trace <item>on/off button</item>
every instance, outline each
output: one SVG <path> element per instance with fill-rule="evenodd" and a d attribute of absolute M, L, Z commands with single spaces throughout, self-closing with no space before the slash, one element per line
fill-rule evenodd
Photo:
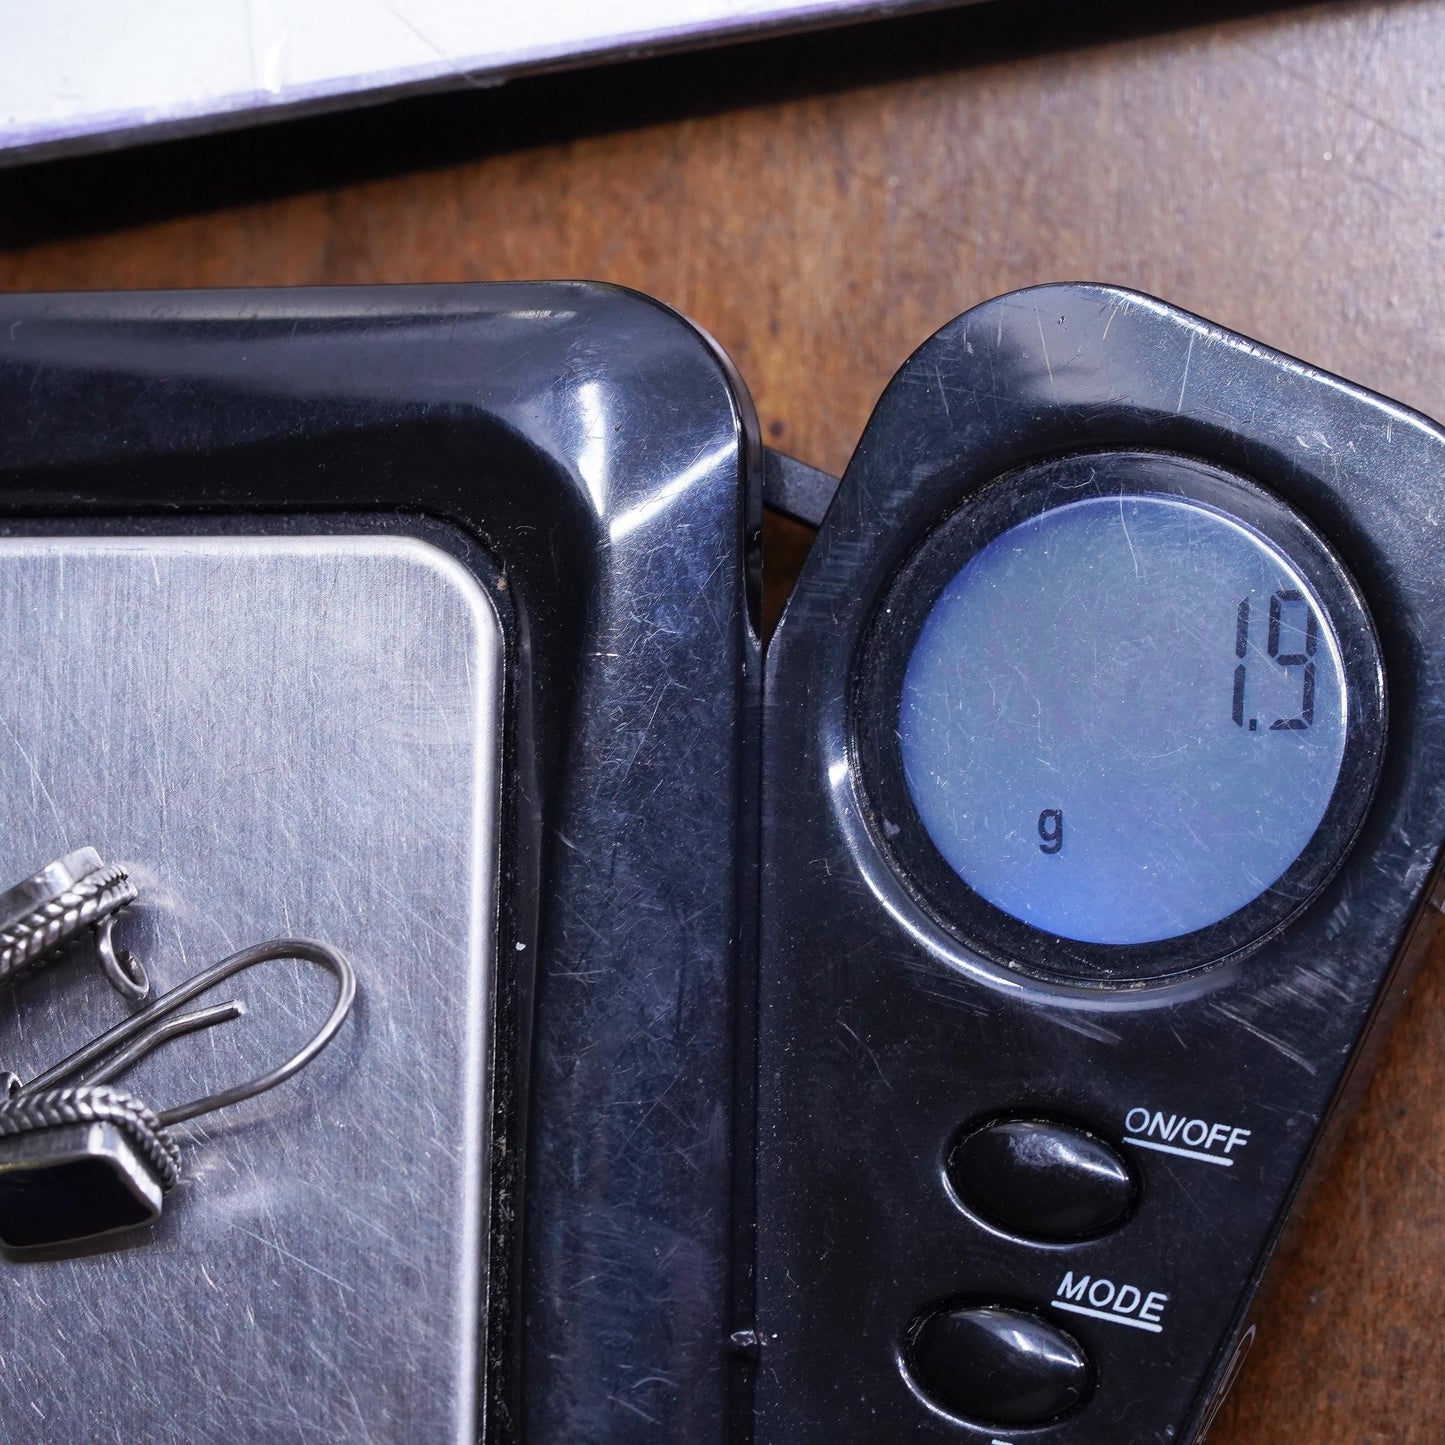
<path fill-rule="evenodd" d="M 1112 1146 L 1095 1135 L 1071 1125 L 1047 1119 L 1018 1117 L 999 1120 L 971 1129 L 951 1148 L 946 1165 L 949 1181 L 960 1202 L 979 1217 L 1011 1233 L 1043 1241 L 1077 1241 L 1104 1233 L 1124 1222 L 1138 1200 L 1138 1184 L 1128 1164 Z"/>

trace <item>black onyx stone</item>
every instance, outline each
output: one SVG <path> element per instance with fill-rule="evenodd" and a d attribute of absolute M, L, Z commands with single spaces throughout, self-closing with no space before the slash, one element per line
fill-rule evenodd
<path fill-rule="evenodd" d="M 15 1249 L 60 1244 L 149 1222 L 160 1214 L 163 1190 L 158 1179 L 121 1130 L 106 1122 L 59 1125 L 0 1139 L 0 1243 Z"/>
<path fill-rule="evenodd" d="M 946 1163 L 950 1182 L 965 1206 L 984 1219 L 1012 1233 L 1044 1241 L 1073 1241 L 1101 1234 L 1123 1222 L 1134 1207 L 1138 1194 L 1137 1181 L 1121 1155 L 1103 1140 L 1074 1126 L 1046 1120 L 1015 1118 L 992 1123 L 967 1133 L 953 1148 Z"/>
<path fill-rule="evenodd" d="M 935 1311 L 916 1322 L 910 1333 L 907 1355 L 910 1370 L 921 1389 L 943 1409 L 956 1416 L 991 1426 L 1028 1426 L 1048 1423 L 1082 1404 L 1093 1386 L 1093 1369 L 1081 1346 L 1070 1336 L 1028 1311 L 999 1305 L 962 1305 Z"/>

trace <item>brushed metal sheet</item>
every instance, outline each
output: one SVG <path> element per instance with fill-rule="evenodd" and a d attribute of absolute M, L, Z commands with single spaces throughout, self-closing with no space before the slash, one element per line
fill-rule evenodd
<path fill-rule="evenodd" d="M 502 629 L 476 577 L 440 548 L 407 536 L 0 539 L 0 787 L 0 880 L 18 879 L 84 843 L 131 869 L 142 896 L 116 929 L 164 990 L 234 948 L 283 933 L 315 934 L 351 957 L 361 985 L 356 1011 L 330 1049 L 282 1089 L 181 1128 L 186 1174 L 157 1225 L 50 1257 L 0 1257 L 0 1436 L 33 1442 L 470 1441 L 477 1435 L 479 1314 L 483 1293 L 485 1053 L 496 870 Z M 331 980 L 302 964 L 258 968 L 210 998 L 243 997 L 247 1018 L 168 1045 L 129 1075 L 129 1085 L 159 1108 L 258 1070 L 299 1044 L 329 1008 Z M 67 959 L 0 1002 L 0 1062 L 28 1076 L 123 1014 L 96 966 Z"/>

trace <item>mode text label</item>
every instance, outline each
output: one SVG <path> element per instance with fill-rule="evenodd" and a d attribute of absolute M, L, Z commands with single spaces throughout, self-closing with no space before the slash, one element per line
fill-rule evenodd
<path fill-rule="evenodd" d="M 1148 1291 L 1132 1284 L 1117 1284 L 1110 1279 L 1068 1271 L 1055 1290 L 1054 1307 L 1069 1312 L 1153 1333 L 1162 1333 L 1162 1316 L 1169 1296 L 1157 1291 Z"/>

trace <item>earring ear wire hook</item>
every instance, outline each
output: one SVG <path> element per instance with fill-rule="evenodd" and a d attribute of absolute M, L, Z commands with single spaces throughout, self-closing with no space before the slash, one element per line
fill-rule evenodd
<path fill-rule="evenodd" d="M 104 973 L 113 988 L 125 998 L 133 1002 L 144 1000 L 149 996 L 150 982 L 143 964 L 131 951 L 116 948 L 112 937 L 117 917 L 113 914 L 104 919 L 95 929 L 94 945 Z"/>
<path fill-rule="evenodd" d="M 206 969 L 127 1018 L 23 1086 L 12 1097 L 19 1099 L 56 1087 L 80 1076 L 85 1084 L 98 1084 L 113 1078 L 167 1040 L 242 1016 L 245 1007 L 234 1000 L 182 1015 L 176 1011 L 217 984 L 263 962 L 291 959 L 309 961 L 330 970 L 337 980 L 337 993 L 329 1016 L 307 1044 L 280 1065 L 243 1083 L 156 1114 L 161 1126 L 169 1126 L 242 1101 L 276 1087 L 304 1068 L 332 1039 L 353 1005 L 357 985 L 352 967 L 342 954 L 322 942 L 300 938 L 281 938 L 240 950 Z M 87 1073 L 89 1066 L 99 1062 L 99 1067 Z"/>
<path fill-rule="evenodd" d="M 77 848 L 0 894 L 0 989 L 56 959 L 90 932 L 105 976 L 114 988 L 132 1004 L 146 1000 L 151 986 L 143 964 L 132 953 L 115 947 L 112 932 L 118 915 L 138 898 L 138 890 L 123 867 L 105 864 L 94 847 Z"/>
<path fill-rule="evenodd" d="M 75 1086 L 84 1087 L 103 1084 L 117 1077 L 141 1058 L 163 1043 L 186 1034 L 242 1017 L 247 1012 L 243 1003 L 234 1000 L 158 1021 L 108 1057 L 103 1058 L 95 1068 L 86 1070 L 70 1080 Z"/>

